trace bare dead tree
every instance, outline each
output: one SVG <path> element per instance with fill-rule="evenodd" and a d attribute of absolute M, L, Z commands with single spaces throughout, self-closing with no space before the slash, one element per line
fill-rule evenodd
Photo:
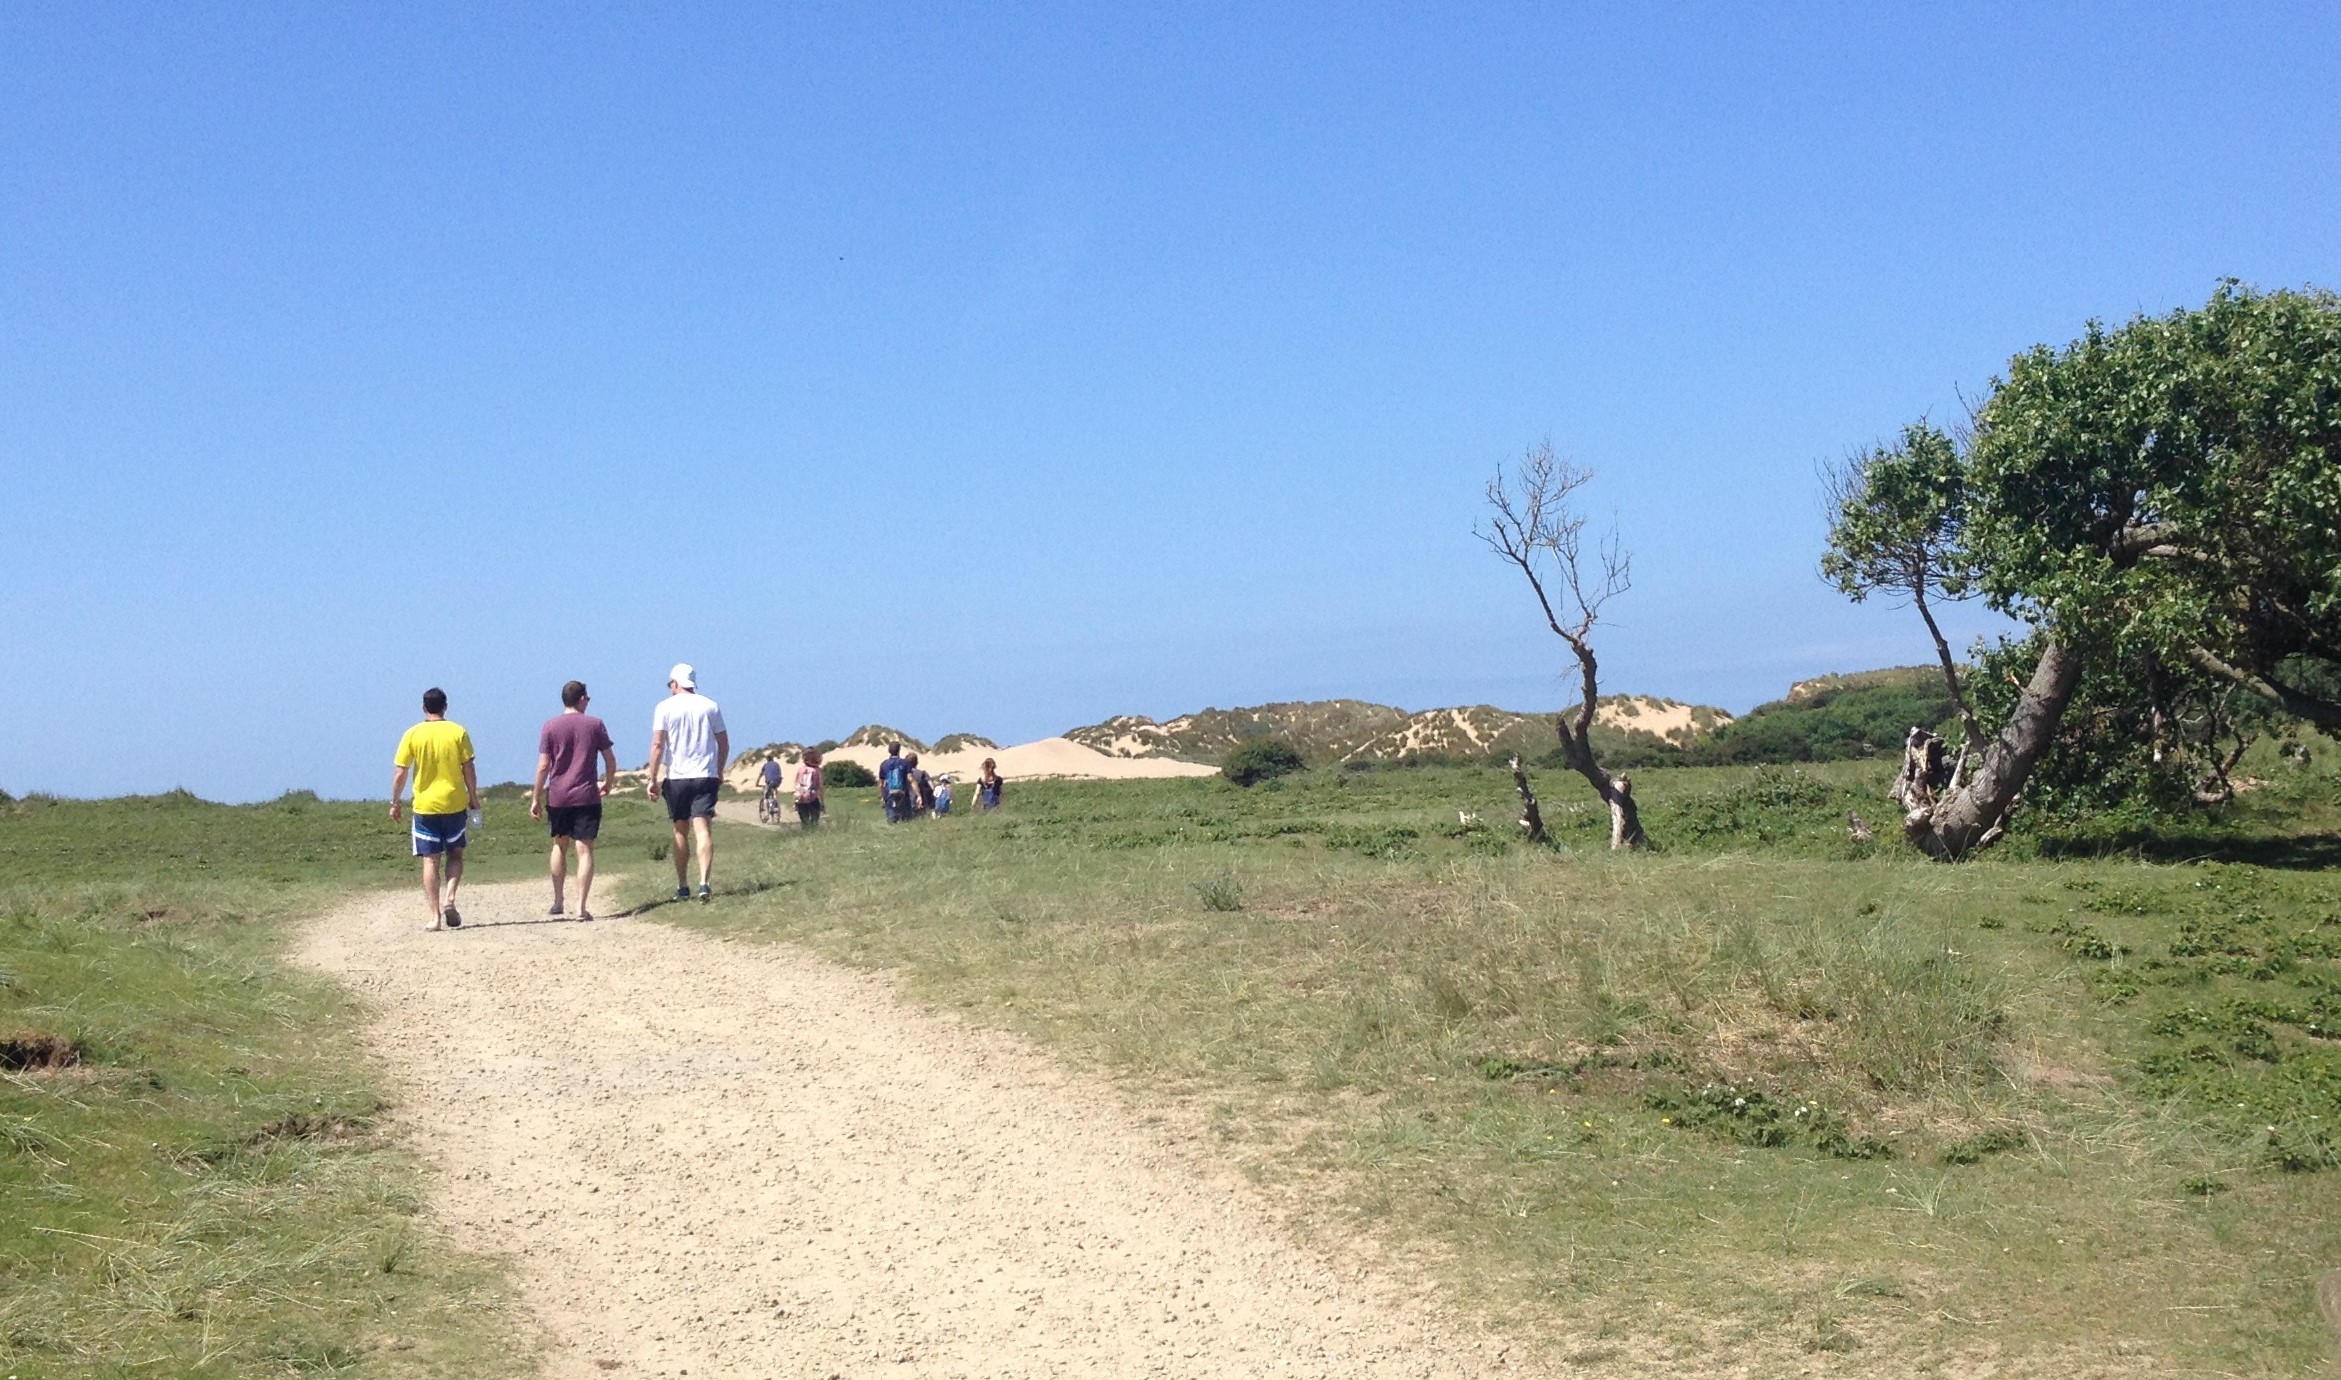
<path fill-rule="evenodd" d="M 1500 468 L 1485 490 L 1490 516 L 1477 533 L 1490 549 L 1523 572 L 1551 631 L 1567 645 L 1580 671 L 1581 703 L 1554 719 L 1564 760 L 1590 784 L 1611 812 L 1611 848 L 1639 848 L 1647 844 L 1628 776 L 1609 774 L 1598 762 L 1590 737 L 1598 707 L 1598 661 L 1591 637 L 1605 603 L 1630 589 L 1630 559 L 1611 534 L 1590 550 L 1585 539 L 1586 518 L 1573 505 L 1574 494 L 1593 477 L 1590 470 L 1555 456 L 1549 440 L 1528 451 L 1511 474 Z"/>

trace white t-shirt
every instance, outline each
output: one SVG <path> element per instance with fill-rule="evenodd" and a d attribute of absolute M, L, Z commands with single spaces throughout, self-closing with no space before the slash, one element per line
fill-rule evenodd
<path fill-rule="evenodd" d="M 720 710 L 713 700 L 694 692 L 672 694 L 656 706 L 653 718 L 653 734 L 665 733 L 666 778 L 671 779 L 709 779 L 717 775 L 717 734 L 727 731 Z"/>

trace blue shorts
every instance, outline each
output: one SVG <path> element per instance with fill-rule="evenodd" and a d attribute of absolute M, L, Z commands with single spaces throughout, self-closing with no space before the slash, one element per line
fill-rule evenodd
<path fill-rule="evenodd" d="M 466 845 L 468 811 L 460 811 L 449 814 L 412 814 L 413 854 L 418 857 L 462 850 Z"/>
<path fill-rule="evenodd" d="M 662 795 L 672 822 L 682 822 L 695 818 L 714 818 L 721 781 L 713 777 L 701 778 L 669 778 L 662 783 Z"/>

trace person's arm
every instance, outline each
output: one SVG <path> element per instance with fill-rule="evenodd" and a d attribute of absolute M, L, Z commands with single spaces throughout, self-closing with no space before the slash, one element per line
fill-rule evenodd
<path fill-rule="evenodd" d="M 401 802 L 406 786 L 409 769 L 407 765 L 402 763 L 395 766 L 389 811 L 390 821 L 397 822 L 401 816 Z"/>
<path fill-rule="evenodd" d="M 724 769 L 729 758 L 729 745 L 728 732 L 719 729 L 715 735 L 717 748 L 714 775 L 720 783 L 724 774 Z"/>
<path fill-rule="evenodd" d="M 475 812 L 481 810 L 482 804 L 476 777 L 476 767 L 474 761 L 467 759 L 462 766 L 462 774 L 467 788 L 468 808 Z"/>
<path fill-rule="evenodd" d="M 646 795 L 655 800 L 658 796 L 659 770 L 666 748 L 666 734 L 664 728 L 658 728 L 653 731 L 646 781 Z"/>
<path fill-rule="evenodd" d="M 600 787 L 600 794 L 605 798 L 615 790 L 615 779 L 618 769 L 618 761 L 613 744 L 605 744 L 601 752 L 604 759 L 604 772 Z"/>
<path fill-rule="evenodd" d="M 540 752 L 531 792 L 529 814 L 532 819 L 542 818 L 542 802 L 544 789 L 551 767 L 550 753 Z"/>

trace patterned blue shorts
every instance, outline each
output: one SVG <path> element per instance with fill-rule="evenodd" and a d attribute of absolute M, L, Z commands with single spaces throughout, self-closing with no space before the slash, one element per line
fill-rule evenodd
<path fill-rule="evenodd" d="M 468 811 L 458 811 L 450 814 L 429 814 L 415 813 L 412 817 L 413 854 L 419 857 L 461 850 L 466 846 Z"/>

